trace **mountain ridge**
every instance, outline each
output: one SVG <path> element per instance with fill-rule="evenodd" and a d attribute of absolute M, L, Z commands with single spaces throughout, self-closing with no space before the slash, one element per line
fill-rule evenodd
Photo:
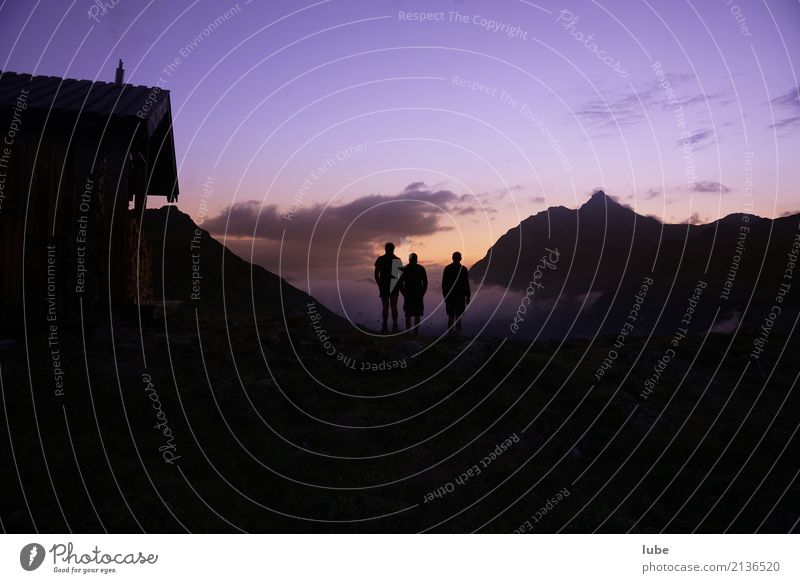
<path fill-rule="evenodd" d="M 656 218 L 640 215 L 599 190 L 577 209 L 552 213 L 548 210 L 530 216 L 498 239 L 470 269 L 471 278 L 477 283 L 523 291 L 532 279 L 535 266 L 546 249 L 558 249 L 562 260 L 556 269 L 548 270 L 536 292 L 540 305 L 552 305 L 552 311 L 528 314 L 526 324 L 531 332 L 549 337 L 567 335 L 582 336 L 615 332 L 625 319 L 630 297 L 634 297 L 645 278 L 653 278 L 657 285 L 641 315 L 655 332 L 670 335 L 683 314 L 685 298 L 699 280 L 707 284 L 705 311 L 695 319 L 696 326 L 710 329 L 724 318 L 739 317 L 741 325 L 757 326 L 772 302 L 786 262 L 785 254 L 800 231 L 800 215 L 770 219 L 744 213 L 735 213 L 703 225 L 661 223 Z M 799 301 L 793 295 L 786 300 L 793 308 Z M 780 325 L 787 326 L 791 318 L 785 318 Z"/>
<path fill-rule="evenodd" d="M 314 298 L 265 268 L 241 258 L 193 221 L 188 214 L 171 205 L 166 205 L 156 209 L 145 209 L 142 222 L 142 236 L 149 244 L 152 256 L 153 287 L 156 299 L 177 300 L 194 307 L 205 317 L 217 317 L 223 314 L 251 314 L 255 317 L 280 317 L 281 313 L 290 314 L 305 313 L 309 302 L 314 302 L 332 325 L 344 325 L 344 320 L 326 308 Z"/>

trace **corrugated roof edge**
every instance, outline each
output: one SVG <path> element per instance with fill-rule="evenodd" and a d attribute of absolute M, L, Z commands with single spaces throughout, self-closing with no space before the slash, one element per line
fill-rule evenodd
<path fill-rule="evenodd" d="M 107 92 L 101 103 L 93 103 L 91 107 L 83 109 L 88 113 L 101 113 L 125 116 L 135 116 L 139 110 L 131 107 L 137 101 L 133 96 L 138 95 L 146 99 L 156 86 L 133 85 L 126 83 L 120 86 L 113 82 L 101 81 L 94 81 L 43 75 L 34 75 L 0 70 L 0 106 L 13 106 L 17 101 L 23 88 L 30 86 L 43 89 L 46 94 L 32 95 L 27 104 L 33 109 L 49 109 L 54 102 L 54 98 L 58 99 L 71 93 L 75 86 L 89 84 L 85 90 L 88 94 L 94 86 Z M 65 111 L 79 111 L 85 99 L 80 94 L 83 89 L 76 91 L 80 97 L 72 100 L 68 105 L 54 108 Z M 161 94 L 168 98 L 170 90 L 158 88 L 158 96 L 157 101 L 161 101 Z M 125 108 L 119 108 L 123 103 Z"/>

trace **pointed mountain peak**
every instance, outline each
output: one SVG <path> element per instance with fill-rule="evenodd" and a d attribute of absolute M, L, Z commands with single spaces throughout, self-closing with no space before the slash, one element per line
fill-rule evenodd
<path fill-rule="evenodd" d="M 591 214 L 598 213 L 613 213 L 616 215 L 633 215 L 637 214 L 630 206 L 622 204 L 616 199 L 608 195 L 602 190 L 597 190 L 591 196 L 579 209 L 581 211 L 587 211 Z"/>
<path fill-rule="evenodd" d="M 614 217 L 615 220 L 633 220 L 659 223 L 660 221 L 653 217 L 638 214 L 634 209 L 627 205 L 621 203 L 613 197 L 609 196 L 602 190 L 597 190 L 591 196 L 578 210 L 583 216 L 594 217 L 604 220 L 608 217 Z"/>
<path fill-rule="evenodd" d="M 610 196 L 608 196 L 602 189 L 594 192 L 586 203 L 583 204 L 581 208 L 588 207 L 622 206 Z"/>

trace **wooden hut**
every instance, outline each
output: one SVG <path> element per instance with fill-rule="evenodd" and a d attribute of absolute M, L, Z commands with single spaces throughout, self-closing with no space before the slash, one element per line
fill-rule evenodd
<path fill-rule="evenodd" d="M 152 293 L 148 246 L 139 238 L 139 224 L 149 196 L 165 197 L 169 203 L 178 200 L 178 186 L 169 91 L 154 87 L 125 85 L 121 60 L 115 82 L 98 82 L 0 71 L 0 303 L 0 316 L 4 328 L 20 331 L 23 324 L 30 328 L 52 319 L 63 322 L 74 321 L 81 309 L 85 315 L 102 313 L 105 309 L 151 302 Z"/>

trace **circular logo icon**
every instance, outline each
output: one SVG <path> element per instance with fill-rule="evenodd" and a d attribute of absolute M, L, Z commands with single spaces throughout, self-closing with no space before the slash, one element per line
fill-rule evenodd
<path fill-rule="evenodd" d="M 29 543 L 23 547 L 20 553 L 20 563 L 23 569 L 27 571 L 32 571 L 38 568 L 44 561 L 46 552 L 43 546 L 37 543 Z"/>

